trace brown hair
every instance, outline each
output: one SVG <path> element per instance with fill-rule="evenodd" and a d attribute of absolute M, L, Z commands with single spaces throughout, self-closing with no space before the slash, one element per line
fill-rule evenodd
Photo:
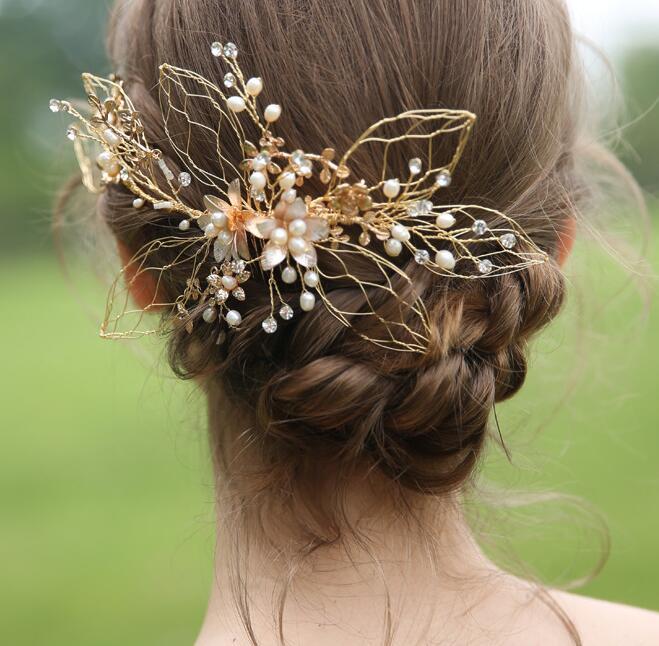
<path fill-rule="evenodd" d="M 526 342 L 559 312 L 565 286 L 557 262 L 563 229 L 587 193 L 576 166 L 575 151 L 580 129 L 580 80 L 569 19 L 563 0 L 277 0 L 136 0 L 120 3 L 114 12 L 109 39 L 111 57 L 142 117 L 149 139 L 161 146 L 172 168 L 177 168 L 174 152 L 166 146 L 158 93 L 158 65 L 164 62 L 194 70 L 220 84 L 221 69 L 208 52 L 212 39 L 238 43 L 242 67 L 265 78 L 265 101 L 279 101 L 285 108 L 276 133 L 304 150 L 320 150 L 329 145 L 341 151 L 372 123 L 414 107 L 466 108 L 479 118 L 446 200 L 478 203 L 508 213 L 552 260 L 519 273 L 478 281 L 462 281 L 439 276 L 418 287 L 430 313 L 433 343 L 426 356 L 382 351 L 341 326 L 322 306 L 287 323 L 278 334 L 265 336 L 259 325 L 270 310 L 265 288 L 249 291 L 249 310 L 241 328 L 232 332 L 225 346 L 217 346 L 203 327 L 171 334 L 170 361 L 179 376 L 204 378 L 214 410 L 211 432 L 214 453 L 226 476 L 241 477 L 243 502 L 280 497 L 279 504 L 306 510 L 297 519 L 312 544 L 330 542 L 342 534 L 337 501 L 350 476 L 374 468 L 397 494 L 438 494 L 458 488 L 468 481 L 481 452 L 493 406 L 517 393 L 526 376 Z M 135 251 L 177 225 L 161 212 L 134 212 L 127 190 L 116 185 L 102 197 L 101 210 L 119 238 Z M 241 473 L 230 472 L 226 456 L 236 454 L 235 442 L 249 447 L 250 463 Z M 171 273 L 162 287 L 171 301 L 182 291 L 186 275 Z M 191 141 L 194 159 L 212 160 L 212 141 Z M 368 181 L 377 170 L 377 161 L 361 157 L 358 172 Z M 170 262 L 165 249 L 156 252 L 151 262 L 161 267 Z M 224 152 L 237 166 L 242 151 L 230 148 Z M 340 295 L 355 302 L 364 297 L 354 289 Z M 210 120 L 210 115 L 194 114 L 196 121 Z"/>

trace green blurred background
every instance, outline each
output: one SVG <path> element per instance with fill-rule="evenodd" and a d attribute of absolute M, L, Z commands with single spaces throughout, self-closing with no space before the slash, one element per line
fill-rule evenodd
<path fill-rule="evenodd" d="M 80 95 L 78 76 L 84 70 L 106 72 L 102 31 L 108 3 L 85 0 L 0 0 L 0 31 L 2 75 L 0 173 L 2 231 L 0 262 L 3 360 L 0 471 L 0 643 L 15 645 L 191 644 L 201 621 L 210 584 L 213 543 L 213 488 L 206 456 L 203 401 L 189 386 L 171 379 L 155 345 L 142 357 L 134 346 L 99 341 L 96 332 L 104 296 L 91 261 L 68 260 L 77 268 L 74 284 L 66 280 L 53 249 L 49 221 L 53 196 L 72 166 L 71 150 L 63 135 L 66 124 L 47 110 L 48 98 Z M 659 610 L 659 503 L 659 313 L 657 303 L 646 298 L 656 285 L 650 273 L 659 265 L 659 244 L 649 233 L 659 225 L 659 209 L 650 195 L 650 225 L 644 230 L 636 215 L 620 210 L 617 223 L 636 233 L 631 242 L 645 245 L 646 264 L 631 267 L 645 276 L 642 289 L 602 242 L 583 235 L 568 268 L 571 285 L 570 303 L 560 319 L 533 348 L 529 382 L 522 395 L 498 411 L 502 431 L 514 455 L 511 466 L 497 450 L 486 459 L 486 476 L 515 489 L 574 494 L 595 505 L 606 519 L 612 540 L 609 561 L 601 575 L 581 589 L 584 593 Z M 486 536 L 504 552 L 511 548 L 550 582 L 561 582 L 586 574 L 598 560 L 603 534 L 588 512 L 563 500 L 488 517 Z M 614 62 L 629 109 L 621 154 L 647 192 L 659 188 L 659 119 L 653 105 L 659 95 L 659 50 L 634 38 L 614 52 Z M 512 495 L 502 494 L 497 502 L 511 505 Z"/>

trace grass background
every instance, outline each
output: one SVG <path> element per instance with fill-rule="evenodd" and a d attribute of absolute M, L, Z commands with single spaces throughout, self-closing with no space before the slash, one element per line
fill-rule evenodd
<path fill-rule="evenodd" d="M 96 335 L 96 323 L 77 302 L 56 261 L 46 253 L 0 260 L 3 332 L 3 449 L 0 453 L 0 504 L 3 510 L 0 543 L 3 567 L 0 595 L 2 643 L 18 645 L 159 645 L 191 643 L 201 622 L 210 581 L 213 540 L 213 492 L 206 457 L 203 402 L 190 386 L 171 379 L 155 345 L 142 357 L 135 352 L 149 343 L 102 342 Z M 610 560 L 602 575 L 582 589 L 584 593 L 659 609 L 657 542 L 659 477 L 658 381 L 659 331 L 657 303 L 645 309 L 633 287 L 620 291 L 630 277 L 594 243 L 581 242 L 569 267 L 571 298 L 564 313 L 533 347 L 529 381 L 521 395 L 499 410 L 502 431 L 513 452 L 512 466 L 495 450 L 486 461 L 485 474 L 508 487 L 575 493 L 596 505 L 606 517 L 612 538 Z M 531 516 L 515 514 L 492 532 L 512 542 L 521 555 L 552 581 L 580 575 L 596 561 L 598 533 L 588 530 L 583 514 L 554 514 L 562 506 L 540 505 Z M 100 313 L 104 295 L 93 277 L 82 275 L 75 285 L 86 304 Z M 654 240 L 647 257 L 657 267 L 659 247 Z"/>

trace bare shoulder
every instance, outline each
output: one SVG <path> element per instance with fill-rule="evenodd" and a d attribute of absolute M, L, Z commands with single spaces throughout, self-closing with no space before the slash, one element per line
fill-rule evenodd
<path fill-rule="evenodd" d="M 622 604 L 605 601 L 563 592 L 552 591 L 552 596 L 566 612 L 578 630 L 584 646 L 618 646 L 622 644 L 626 646 L 659 646 L 659 613 Z"/>

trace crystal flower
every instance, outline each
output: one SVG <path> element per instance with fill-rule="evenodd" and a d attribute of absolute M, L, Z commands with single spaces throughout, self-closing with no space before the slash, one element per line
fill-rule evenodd
<path fill-rule="evenodd" d="M 246 225 L 249 232 L 258 238 L 268 240 L 261 257 L 261 266 L 264 271 L 268 271 L 279 265 L 290 256 L 300 265 L 307 268 L 315 266 L 317 262 L 317 253 L 313 243 L 325 239 L 329 234 L 329 225 L 325 219 L 309 216 L 307 212 L 307 206 L 301 198 L 297 198 L 291 205 L 281 201 L 275 210 L 272 217 L 256 217 L 250 220 Z"/>
<path fill-rule="evenodd" d="M 220 263 L 229 258 L 250 260 L 250 252 L 247 237 L 247 228 L 249 223 L 254 217 L 253 211 L 244 208 L 240 188 L 240 183 L 237 179 L 232 181 L 227 190 L 228 202 L 214 196 L 208 195 L 203 199 L 208 212 L 197 220 L 199 226 L 208 238 L 216 238 L 214 246 L 214 255 L 216 262 Z"/>

